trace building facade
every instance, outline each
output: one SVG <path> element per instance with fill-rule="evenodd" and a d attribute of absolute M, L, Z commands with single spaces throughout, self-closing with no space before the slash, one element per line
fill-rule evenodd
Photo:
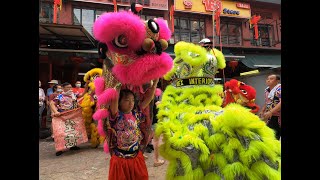
<path fill-rule="evenodd" d="M 244 1 L 221 1 L 220 28 L 216 29 L 217 21 L 214 29 L 212 18 L 214 5 L 212 0 L 117 0 L 117 11 L 129 9 L 131 2 L 137 2 L 144 6 L 141 17 L 147 20 L 151 18 L 160 17 L 165 19 L 173 32 L 167 51 L 173 56 L 173 48 L 175 43 L 182 41 L 197 43 L 204 38 L 208 38 L 212 40 L 215 33 L 214 42 L 215 47 L 222 50 L 226 56 L 227 63 L 227 67 L 222 71 L 217 74 L 217 78 L 227 78 L 240 77 L 240 73 L 257 69 L 261 71 L 268 70 L 273 67 L 278 72 L 281 67 L 280 50 L 281 52 L 281 1 L 276 1 L 258 0 L 252 1 L 248 0 Z M 66 49 L 66 47 L 54 47 L 60 51 L 52 51 L 53 45 L 48 46 L 48 41 L 40 42 L 40 47 L 45 47 L 39 50 L 40 60 L 40 68 L 39 75 L 42 75 L 44 81 L 52 79 L 57 79 L 73 83 L 77 80 L 81 80 L 83 74 L 91 68 L 100 66 L 94 44 L 90 47 L 79 43 L 73 46 L 70 45 L 68 49 L 75 50 L 65 52 L 60 49 Z M 104 12 L 114 12 L 113 0 L 63 0 L 61 10 L 58 10 L 57 24 L 62 25 L 82 26 L 92 37 L 92 28 L 95 20 Z M 39 24 L 53 24 L 53 0 L 41 0 L 39 8 Z M 261 19 L 258 23 L 258 38 L 255 39 L 254 27 L 250 25 L 250 18 L 254 15 L 260 15 Z M 232 68 L 229 64 L 230 61 L 237 61 L 237 66 Z M 75 57 L 81 57 L 83 62 L 79 63 L 74 61 Z M 220 35 L 215 34 L 220 30 Z M 68 74 L 68 70 L 73 71 Z"/>

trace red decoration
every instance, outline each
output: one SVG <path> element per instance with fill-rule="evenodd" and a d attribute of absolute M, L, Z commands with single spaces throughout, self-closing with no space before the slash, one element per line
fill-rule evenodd
<path fill-rule="evenodd" d="M 169 13 L 170 17 L 169 17 L 171 21 L 171 31 L 173 35 L 174 31 L 174 5 L 171 5 L 170 10 L 170 15 Z"/>
<path fill-rule="evenodd" d="M 53 23 L 57 23 L 57 8 L 59 7 L 60 12 L 61 11 L 62 5 L 62 0 L 54 0 L 54 10 L 53 15 L 54 13 L 53 22 Z"/>
<path fill-rule="evenodd" d="M 214 16 L 214 20 L 216 21 L 216 35 L 219 36 L 220 36 L 220 20 L 221 8 L 222 4 L 221 6 L 221 1 L 216 1 L 216 8 Z"/>
<path fill-rule="evenodd" d="M 217 10 L 219 5 L 216 3 L 219 3 L 220 2 L 221 4 L 221 0 L 202 0 L 202 2 L 205 6 L 205 10 L 208 11 L 215 11 Z"/>
<path fill-rule="evenodd" d="M 254 31 L 255 39 L 257 40 L 259 35 L 258 32 L 258 22 L 259 22 L 261 18 L 260 14 L 259 16 L 254 15 L 250 20 L 250 26 L 254 25 Z"/>
<path fill-rule="evenodd" d="M 232 71 L 233 73 L 235 69 L 238 65 L 238 61 L 234 60 L 233 60 L 229 62 L 229 67 L 233 68 L 232 69 Z"/>
<path fill-rule="evenodd" d="M 74 57 L 70 57 L 70 60 L 78 64 L 83 62 L 84 60 L 84 58 L 83 57 L 79 57 L 73 56 Z"/>
<path fill-rule="evenodd" d="M 114 10 L 114 12 L 117 12 L 117 1 L 115 0 L 113 0 Z"/>

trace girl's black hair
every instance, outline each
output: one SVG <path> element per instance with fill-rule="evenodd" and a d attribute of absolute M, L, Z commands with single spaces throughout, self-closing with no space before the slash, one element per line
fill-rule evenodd
<path fill-rule="evenodd" d="M 135 96 L 133 92 L 131 90 L 127 89 L 122 89 L 121 91 L 120 89 L 119 102 L 123 97 L 127 97 L 130 93 L 131 94 L 134 96 L 135 99 Z"/>

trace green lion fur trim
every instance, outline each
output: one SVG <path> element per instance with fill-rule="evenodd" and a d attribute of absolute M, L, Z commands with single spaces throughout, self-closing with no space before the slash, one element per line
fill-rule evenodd
<path fill-rule="evenodd" d="M 155 132 L 155 136 L 163 135 L 163 140 L 164 144 L 160 146 L 160 154 L 169 161 L 166 177 L 168 179 L 198 180 L 199 179 L 223 179 L 227 180 L 240 179 L 247 179 L 251 180 L 264 179 L 280 179 L 281 175 L 281 146 L 279 141 L 275 139 L 274 131 L 268 127 L 259 117 L 253 114 L 247 109 L 238 104 L 230 104 L 223 108 L 221 106 L 223 101 L 220 95 L 223 93 L 223 85 L 189 85 L 180 87 L 176 87 L 169 85 L 164 92 L 157 116 L 158 122 Z M 207 55 L 203 48 L 193 44 L 182 42 L 178 42 L 175 48 L 176 58 L 174 61 L 174 68 L 166 75 L 167 81 L 171 78 L 187 78 L 195 75 L 200 76 L 214 75 L 214 70 L 225 67 L 225 60 L 223 54 L 219 51 L 215 49 L 210 54 L 214 54 L 217 60 L 216 65 L 212 57 L 209 63 L 207 59 Z"/>
<path fill-rule="evenodd" d="M 222 69 L 226 67 L 225 59 L 224 56 L 221 51 L 220 51 L 215 48 L 214 49 L 214 55 L 216 56 L 217 60 L 217 67 L 220 69 Z"/>
<path fill-rule="evenodd" d="M 204 180 L 221 180 L 221 177 L 215 173 L 208 173 L 204 178 Z"/>
<path fill-rule="evenodd" d="M 176 57 L 174 60 L 175 63 L 181 59 L 185 62 L 192 66 L 197 66 L 201 65 L 207 61 L 207 59 L 202 57 L 205 57 L 207 53 L 206 49 L 200 46 L 190 43 L 188 43 L 180 41 L 174 46 L 174 50 Z M 190 53 L 191 52 L 193 53 Z"/>

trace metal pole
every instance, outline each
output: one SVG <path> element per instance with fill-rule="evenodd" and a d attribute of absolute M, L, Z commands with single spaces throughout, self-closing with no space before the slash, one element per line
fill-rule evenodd
<path fill-rule="evenodd" d="M 215 12 L 215 7 L 213 7 L 212 19 L 213 23 L 213 33 L 212 44 L 212 48 L 216 47 L 215 46 L 215 22 L 214 18 Z"/>

